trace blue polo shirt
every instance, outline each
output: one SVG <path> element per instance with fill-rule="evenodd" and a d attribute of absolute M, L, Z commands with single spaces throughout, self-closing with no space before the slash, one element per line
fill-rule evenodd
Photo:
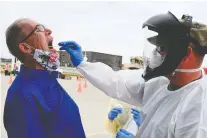
<path fill-rule="evenodd" d="M 85 138 L 85 134 L 83 129 L 78 107 L 73 100 L 57 81 L 58 72 L 49 72 L 46 70 L 40 70 L 32 68 L 27 68 L 22 65 L 20 71 L 10 87 L 8 91 L 5 103 L 4 114 L 4 125 L 8 135 L 8 138 Z"/>

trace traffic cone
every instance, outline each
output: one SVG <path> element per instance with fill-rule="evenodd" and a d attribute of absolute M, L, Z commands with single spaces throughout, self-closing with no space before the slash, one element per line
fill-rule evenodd
<path fill-rule="evenodd" d="M 82 90 L 81 81 L 79 79 L 78 84 L 78 86 L 76 91 L 80 93 L 82 92 Z"/>
<path fill-rule="evenodd" d="M 7 83 L 12 84 L 12 74 L 10 74 L 9 82 Z"/>
<path fill-rule="evenodd" d="M 86 78 L 85 80 L 84 78 L 84 84 L 83 88 L 87 88 L 88 87 L 87 82 Z"/>

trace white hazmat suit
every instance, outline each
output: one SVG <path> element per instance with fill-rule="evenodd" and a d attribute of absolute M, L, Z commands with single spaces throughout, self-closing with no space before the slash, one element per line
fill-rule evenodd
<path fill-rule="evenodd" d="M 207 76 L 203 77 L 200 79 L 190 83 L 187 85 L 177 90 L 173 91 L 169 91 L 167 88 L 169 81 L 166 77 L 158 77 L 150 80 L 146 82 L 142 77 L 143 70 L 123 70 L 115 72 L 108 66 L 102 63 L 95 63 L 83 62 L 77 67 L 81 74 L 83 74 L 93 85 L 101 90 L 110 97 L 115 98 L 136 106 L 140 106 L 141 110 L 142 124 L 139 132 L 137 138 L 207 138 Z"/>

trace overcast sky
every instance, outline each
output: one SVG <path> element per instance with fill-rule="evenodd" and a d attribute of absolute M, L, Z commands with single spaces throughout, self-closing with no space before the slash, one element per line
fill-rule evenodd
<path fill-rule="evenodd" d="M 194 20 L 200 21 L 207 24 L 207 18 L 205 10 L 207 6 L 207 2 L 158 2 L 137 2 L 133 1 L 129 2 L 84 2 L 0 2 L 1 23 L 0 28 L 0 35 L 1 57 L 11 57 L 7 49 L 5 42 L 5 30 L 13 21 L 21 17 L 26 17 L 37 21 L 49 27 L 53 31 L 54 43 L 56 45 L 59 41 L 68 40 L 75 40 L 82 46 L 84 50 L 90 51 L 94 51 L 112 54 L 123 55 L 123 63 L 129 62 L 129 56 L 142 56 L 143 42 L 143 36 L 141 27 L 143 22 L 153 15 L 160 13 L 165 13 L 170 10 L 173 13 L 179 18 L 184 14 L 188 14 L 192 15 Z M 205 65 L 207 66 L 207 61 L 205 61 Z"/>

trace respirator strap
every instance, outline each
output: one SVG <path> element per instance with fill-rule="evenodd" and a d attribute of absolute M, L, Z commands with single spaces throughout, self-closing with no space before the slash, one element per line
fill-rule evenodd
<path fill-rule="evenodd" d="M 203 70 L 200 68 L 197 69 L 176 69 L 175 72 L 182 72 L 191 73 L 201 71 Z"/>

